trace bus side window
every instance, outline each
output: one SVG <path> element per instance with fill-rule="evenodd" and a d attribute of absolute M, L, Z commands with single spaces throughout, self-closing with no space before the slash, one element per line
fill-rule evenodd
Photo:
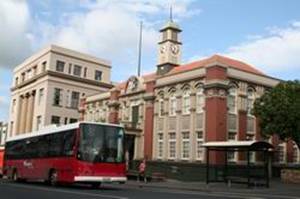
<path fill-rule="evenodd" d="M 66 132 L 63 135 L 63 148 L 62 155 L 67 156 L 72 156 L 73 154 L 73 147 L 75 143 L 75 138 L 76 130 L 70 130 Z"/>
<path fill-rule="evenodd" d="M 49 145 L 49 149 L 48 153 L 49 157 L 54 157 L 61 156 L 62 154 L 62 149 L 61 151 L 62 147 L 63 141 L 62 135 L 64 134 L 60 133 L 56 133 L 56 134 L 49 135 L 48 140 Z"/>

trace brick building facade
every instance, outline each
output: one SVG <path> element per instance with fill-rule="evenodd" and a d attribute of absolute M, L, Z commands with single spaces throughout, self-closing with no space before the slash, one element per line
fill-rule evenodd
<path fill-rule="evenodd" d="M 185 165 L 203 163 L 205 151 L 201 146 L 204 142 L 215 141 L 242 140 L 259 140 L 263 139 L 260 134 L 259 121 L 251 113 L 254 101 L 264 93 L 278 84 L 280 80 L 274 78 L 267 75 L 246 63 L 220 55 L 215 55 L 195 62 L 184 64 L 180 64 L 181 48 L 182 44 L 179 39 L 180 29 L 173 21 L 169 21 L 161 30 L 161 40 L 158 44 L 158 62 L 156 72 L 139 77 L 133 76 L 127 80 L 118 84 L 108 92 L 86 97 L 82 101 L 80 110 L 81 114 L 81 119 L 105 122 L 120 123 L 125 126 L 127 135 L 127 148 L 131 160 L 145 158 L 154 162 L 164 164 L 169 163 L 177 166 L 181 163 Z M 269 139 L 276 147 L 279 156 L 274 162 L 285 163 L 299 163 L 299 152 L 292 141 L 282 142 L 274 137 Z M 244 159 L 241 154 L 231 153 L 227 155 L 231 162 L 239 163 Z M 223 158 L 216 153 L 211 156 L 213 163 L 219 163 Z M 254 153 L 251 157 L 252 161 L 258 161 Z"/>

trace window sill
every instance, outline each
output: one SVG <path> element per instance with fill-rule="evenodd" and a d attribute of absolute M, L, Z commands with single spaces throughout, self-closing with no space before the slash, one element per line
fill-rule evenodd
<path fill-rule="evenodd" d="M 62 105 L 52 104 L 52 106 L 57 107 L 58 107 L 62 108 L 63 106 Z"/>

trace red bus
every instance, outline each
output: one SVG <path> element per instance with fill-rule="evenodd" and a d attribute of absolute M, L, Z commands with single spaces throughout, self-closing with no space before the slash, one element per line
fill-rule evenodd
<path fill-rule="evenodd" d="M 0 145 L 0 178 L 2 178 L 3 174 L 4 160 L 4 147 L 1 147 Z"/>
<path fill-rule="evenodd" d="M 72 183 L 76 182 L 85 183 L 89 183 L 97 188 L 103 182 L 114 182 L 125 183 L 126 179 L 126 166 L 124 156 L 124 128 L 118 125 L 87 122 L 79 122 L 73 124 L 57 127 L 45 128 L 40 131 L 21 135 L 11 138 L 6 141 L 5 154 L 5 172 L 8 177 L 14 181 L 27 180 L 43 180 L 53 185 L 60 183 Z"/>

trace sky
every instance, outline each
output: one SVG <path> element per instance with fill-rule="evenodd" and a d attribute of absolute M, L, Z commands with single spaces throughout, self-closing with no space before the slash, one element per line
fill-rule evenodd
<path fill-rule="evenodd" d="M 112 81 L 120 81 L 125 80 L 131 75 L 136 74 L 138 48 L 139 28 L 140 20 L 143 22 L 142 73 L 148 73 L 156 70 L 159 30 L 169 20 L 169 9 L 171 4 L 173 8 L 173 17 L 183 31 L 181 35 L 182 45 L 182 62 L 184 63 L 200 59 L 215 54 L 219 54 L 238 59 L 253 65 L 267 74 L 276 78 L 286 80 L 300 79 L 300 0 L 179 0 L 42 0 L 0 0 L 0 121 L 8 121 L 10 98 L 10 90 L 12 78 L 12 70 L 27 57 L 50 44 L 55 44 L 112 61 Z"/>

